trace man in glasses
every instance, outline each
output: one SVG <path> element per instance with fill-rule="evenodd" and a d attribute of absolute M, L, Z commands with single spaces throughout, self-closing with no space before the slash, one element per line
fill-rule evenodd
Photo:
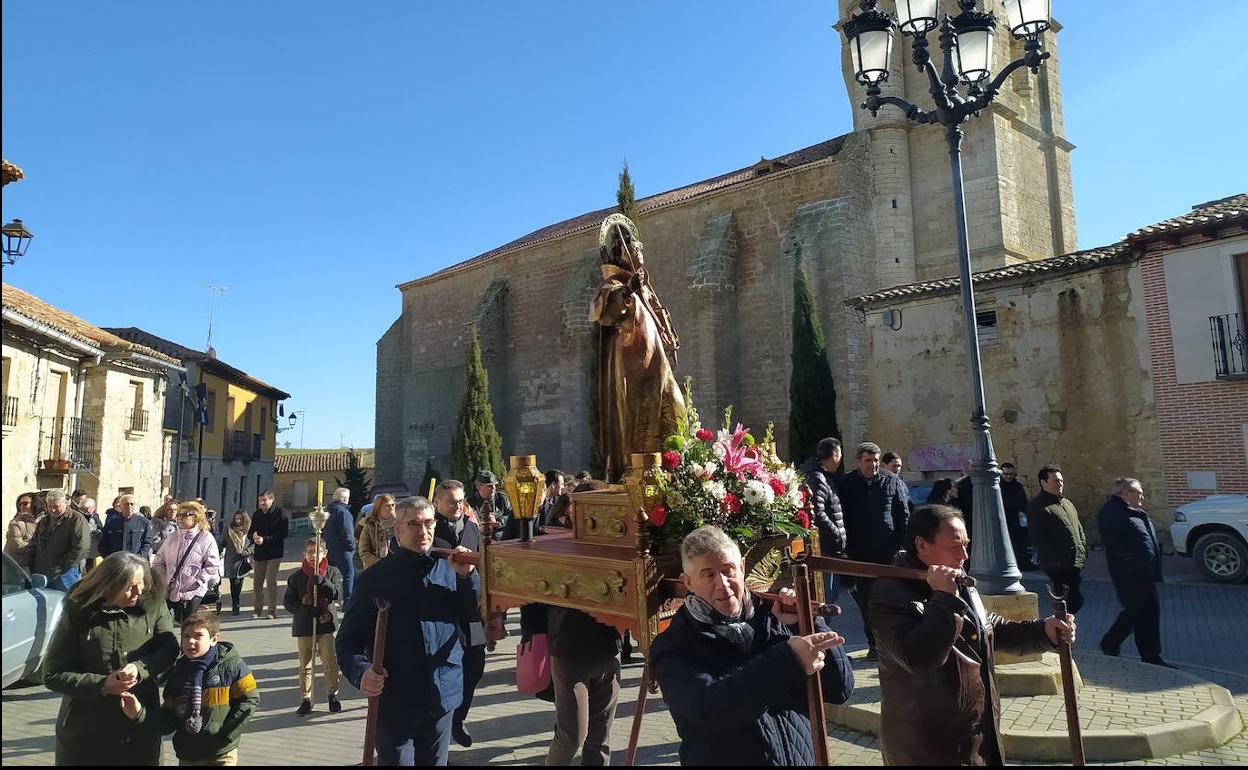
<path fill-rule="evenodd" d="M 453 715 L 463 699 L 461 620 L 476 607 L 472 565 L 431 556 L 437 522 L 434 505 L 422 497 L 410 497 L 397 501 L 395 523 L 397 549 L 360 574 L 343 618 L 336 643 L 336 654 L 342 673 L 368 697 L 379 697 L 376 742 L 378 765 L 447 765 Z M 389 601 L 390 612 L 385 645 L 387 652 L 381 672 L 372 671 L 370 658 L 378 609 L 377 600 Z M 461 545 L 454 550 L 467 553 Z"/>

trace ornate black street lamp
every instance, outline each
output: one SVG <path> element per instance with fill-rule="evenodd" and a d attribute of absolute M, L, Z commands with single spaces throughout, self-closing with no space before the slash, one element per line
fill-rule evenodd
<path fill-rule="evenodd" d="M 24 226 L 21 219 L 14 219 L 13 221 L 0 227 L 0 232 L 3 236 L 3 265 L 14 265 L 25 253 L 33 236 Z"/>
<path fill-rule="evenodd" d="M 843 24 L 857 80 L 867 86 L 864 107 L 875 117 L 882 106 L 893 105 L 901 109 L 912 123 L 944 125 L 949 146 L 960 281 L 972 393 L 973 457 L 972 461 L 973 513 L 972 571 L 986 594 L 1020 593 L 1024 590 L 1008 538 L 998 472 L 986 411 L 971 273 L 961 158 L 962 124 L 990 105 L 1009 76 L 1022 66 L 1037 72 L 1049 53 L 1041 51 L 1041 36 L 1050 26 L 1050 0 L 1005 0 L 1010 32 L 1024 43 L 1024 56 L 1008 64 L 990 81 L 996 21 L 994 14 L 975 10 L 976 0 L 959 0 L 960 14 L 939 16 L 940 0 L 897 0 L 897 20 L 877 8 L 878 0 L 861 0 L 861 11 Z M 897 28 L 912 39 L 912 62 L 927 75 L 934 109 L 926 110 L 897 96 L 882 96 L 880 85 L 888 80 L 892 39 Z M 931 60 L 926 34 L 940 27 L 939 45 L 944 55 L 940 73 Z"/>

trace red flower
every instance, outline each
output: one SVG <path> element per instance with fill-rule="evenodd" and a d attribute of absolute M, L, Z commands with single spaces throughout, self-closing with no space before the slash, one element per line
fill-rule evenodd
<path fill-rule="evenodd" d="M 665 469 L 673 469 L 680 465 L 681 460 L 681 456 L 678 452 L 669 450 L 662 453 L 662 464 Z"/>
<path fill-rule="evenodd" d="M 795 513 L 795 519 L 804 529 L 810 529 L 811 523 L 809 514 L 804 510 L 799 509 Z"/>
<path fill-rule="evenodd" d="M 667 516 L 667 510 L 665 506 L 661 505 L 657 505 L 650 510 L 649 515 L 649 524 L 652 526 L 658 527 L 663 525 Z"/>
<path fill-rule="evenodd" d="M 714 434 L 710 431 L 704 428 L 698 430 L 695 435 L 700 440 L 709 442 L 714 439 Z"/>
<path fill-rule="evenodd" d="M 773 492 L 779 497 L 781 497 L 787 494 L 787 489 L 783 481 L 773 476 L 769 481 L 769 484 Z"/>
<path fill-rule="evenodd" d="M 808 506 L 810 501 L 810 490 L 807 485 L 803 484 L 800 488 L 801 497 L 802 501 L 802 507 L 804 508 Z"/>
<path fill-rule="evenodd" d="M 724 510 L 734 514 L 739 512 L 741 508 L 741 501 L 734 493 L 728 492 L 721 502 L 721 508 Z"/>

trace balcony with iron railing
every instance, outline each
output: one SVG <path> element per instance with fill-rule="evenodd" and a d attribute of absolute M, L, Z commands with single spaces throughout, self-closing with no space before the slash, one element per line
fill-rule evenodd
<path fill-rule="evenodd" d="M 127 411 L 126 420 L 126 430 L 130 433 L 144 433 L 148 430 L 149 424 L 149 411 L 144 409 L 131 409 Z"/>
<path fill-rule="evenodd" d="M 70 468 L 81 469 L 91 469 L 95 467 L 99 431 L 97 421 L 89 419 L 68 417 L 60 419 L 45 418 L 43 422 L 43 436 L 41 440 L 40 454 L 45 466 L 63 470 Z"/>
<path fill-rule="evenodd" d="M 1229 313 L 1209 318 L 1215 366 L 1216 379 L 1238 379 L 1248 377 L 1248 336 L 1245 331 L 1245 313 Z"/>
<path fill-rule="evenodd" d="M 228 431 L 223 453 L 223 459 L 228 462 L 235 461 L 249 462 L 256 459 L 260 456 L 260 435 L 245 430 L 241 431 Z"/>

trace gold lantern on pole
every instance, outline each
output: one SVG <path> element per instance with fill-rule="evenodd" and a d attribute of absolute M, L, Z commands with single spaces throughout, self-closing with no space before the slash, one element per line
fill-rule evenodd
<path fill-rule="evenodd" d="M 541 501 L 543 485 L 543 477 L 537 466 L 535 455 L 509 456 L 509 469 L 503 479 L 504 488 L 513 506 L 513 511 L 520 524 L 522 542 L 528 542 L 532 540 L 534 525 Z"/>

